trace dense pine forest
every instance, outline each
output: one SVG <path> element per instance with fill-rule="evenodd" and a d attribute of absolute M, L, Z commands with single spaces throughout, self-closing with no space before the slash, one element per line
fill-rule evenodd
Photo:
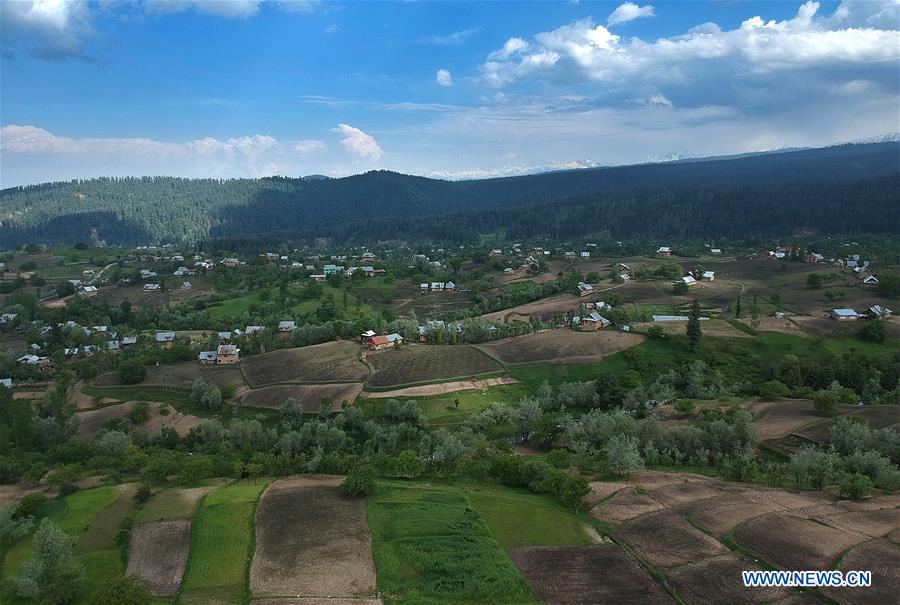
<path fill-rule="evenodd" d="M 475 181 L 452 182 L 379 171 L 338 179 L 269 178 L 216 180 L 162 177 L 104 178 L 6 189 L 0 192 L 0 246 L 12 246 L 34 241 L 69 243 L 86 239 L 93 226 L 109 244 L 136 244 L 158 242 L 196 242 L 267 235 L 299 240 L 325 236 L 346 242 L 408 237 L 458 241 L 472 239 L 483 233 L 505 232 L 510 238 L 538 235 L 569 237 L 604 231 L 615 237 L 661 237 L 732 236 L 750 233 L 779 235 L 801 230 L 824 232 L 895 232 L 898 228 L 898 187 L 900 144 L 883 143 L 842 146 L 729 159 L 604 168 Z"/>

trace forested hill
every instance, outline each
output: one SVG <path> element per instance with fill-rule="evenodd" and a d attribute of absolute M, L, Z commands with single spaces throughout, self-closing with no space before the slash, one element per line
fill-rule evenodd
<path fill-rule="evenodd" d="M 0 246 L 7 247 L 33 241 L 52 243 L 85 240 L 93 226 L 108 243 L 193 242 L 214 238 L 235 238 L 266 234 L 294 238 L 336 236 L 340 238 L 437 237 L 451 224 L 470 236 L 478 231 L 511 228 L 510 234 L 525 233 L 542 223 L 559 234 L 569 233 L 568 220 L 580 223 L 575 229 L 590 232 L 607 230 L 622 238 L 664 216 L 666 228 L 673 220 L 685 230 L 714 235 L 752 215 L 761 230 L 804 228 L 826 231 L 863 231 L 865 221 L 872 221 L 875 231 L 896 230 L 898 225 L 880 219 L 877 212 L 897 210 L 900 143 L 879 143 L 806 150 L 733 159 L 615 167 L 473 181 L 452 182 L 379 171 L 338 179 L 280 178 L 216 180 L 161 177 L 95 179 L 0 190 Z M 724 207 L 745 216 L 722 213 Z M 364 228 L 379 225 L 380 232 Z"/>

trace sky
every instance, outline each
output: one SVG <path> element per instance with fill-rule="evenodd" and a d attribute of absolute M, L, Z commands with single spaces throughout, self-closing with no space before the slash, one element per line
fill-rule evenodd
<path fill-rule="evenodd" d="M 553 169 L 637 163 L 676 157 L 720 155 L 786 147 L 821 146 L 900 131 L 900 0 L 651 2 L 342 2 L 253 0 L 159 1 L 0 0 L 0 187 L 91 177 L 163 175 L 218 178 L 321 174 L 341 176 L 379 169 L 450 179 L 491 177 Z"/>

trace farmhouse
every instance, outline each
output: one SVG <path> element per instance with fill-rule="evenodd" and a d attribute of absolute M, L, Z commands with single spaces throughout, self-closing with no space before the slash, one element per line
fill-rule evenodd
<path fill-rule="evenodd" d="M 862 279 L 860 284 L 861 288 L 868 290 L 878 289 L 879 280 L 873 275 L 869 275 Z"/>
<path fill-rule="evenodd" d="M 217 356 L 216 351 L 201 351 L 198 356 L 198 362 L 202 365 L 216 365 Z"/>
<path fill-rule="evenodd" d="M 156 332 L 155 337 L 156 342 L 161 344 L 165 348 L 170 348 L 174 342 L 176 338 L 176 332 Z"/>
<path fill-rule="evenodd" d="M 681 278 L 681 282 L 690 287 L 697 285 L 697 280 L 691 275 L 687 275 Z"/>
<path fill-rule="evenodd" d="M 230 344 L 222 344 L 217 347 L 216 354 L 216 364 L 221 365 L 229 365 L 238 364 L 240 361 L 240 350 L 236 345 Z"/>
<path fill-rule="evenodd" d="M 189 281 L 185 281 L 181 283 L 180 289 L 185 290 L 189 290 L 193 287 L 191 282 Z"/>
<path fill-rule="evenodd" d="M 327 277 L 325 274 L 314 274 L 309 277 L 314 281 L 321 282 L 325 281 Z"/>
<path fill-rule="evenodd" d="M 830 310 L 830 318 L 837 321 L 856 321 L 859 317 L 858 313 L 854 310 L 849 308 L 838 308 Z"/>
<path fill-rule="evenodd" d="M 245 330 L 245 335 L 250 336 L 257 335 L 261 334 L 263 330 L 263 326 L 255 325 L 248 325 Z"/>
<path fill-rule="evenodd" d="M 711 254 L 716 255 L 720 255 L 722 254 L 722 250 L 719 248 L 711 248 L 710 251 Z"/>
<path fill-rule="evenodd" d="M 564 259 L 568 261 L 573 261 L 576 259 L 576 255 L 574 251 L 568 251 L 564 252 Z"/>
<path fill-rule="evenodd" d="M 367 339 L 376 335 L 375 331 L 369 330 L 368 330 L 360 334 L 360 343 L 364 344 L 367 340 Z"/>
<path fill-rule="evenodd" d="M 91 270 L 86 270 L 82 272 L 82 277 L 85 279 L 90 279 L 94 277 L 95 275 L 95 271 Z"/>
<path fill-rule="evenodd" d="M 397 343 L 403 343 L 403 338 L 399 334 L 393 333 L 395 334 L 370 336 L 366 341 L 367 347 L 371 350 L 376 351 L 388 348 L 393 346 Z"/>
<path fill-rule="evenodd" d="M 449 281 L 444 284 L 444 291 L 447 292 L 452 292 L 456 290 L 456 286 L 454 282 L 450 281 Z"/>
<path fill-rule="evenodd" d="M 143 291 L 146 292 L 158 292 L 162 289 L 161 288 L 160 284 L 154 283 L 148 283 L 143 286 Z"/>
<path fill-rule="evenodd" d="M 489 252 L 489 256 L 494 257 L 498 257 L 502 255 L 502 250 L 498 249 L 493 249 Z"/>
<path fill-rule="evenodd" d="M 826 259 L 824 256 L 818 253 L 812 252 L 808 252 L 804 258 L 804 262 L 814 264 L 822 262 Z"/>
<path fill-rule="evenodd" d="M 221 265 L 225 267 L 236 267 L 240 266 L 241 262 L 238 258 L 230 257 L 222 260 Z"/>
<path fill-rule="evenodd" d="M 287 320 L 283 321 L 279 321 L 278 328 L 279 337 L 283 339 L 289 338 L 292 332 L 296 329 L 296 325 L 295 321 L 291 320 Z"/>
<path fill-rule="evenodd" d="M 880 305 L 875 305 L 866 310 L 866 316 L 871 319 L 885 319 L 891 316 L 893 311 Z"/>
<path fill-rule="evenodd" d="M 361 260 L 370 262 L 376 260 L 376 255 L 372 253 L 367 251 L 360 256 Z"/>
<path fill-rule="evenodd" d="M 580 253 L 580 257 L 585 259 L 590 258 L 590 252 L 588 251 L 583 251 L 581 252 Z"/>
<path fill-rule="evenodd" d="M 323 268 L 323 272 L 326 276 L 338 273 L 341 268 L 334 264 L 326 264 Z"/>
<path fill-rule="evenodd" d="M 78 291 L 79 296 L 86 298 L 91 298 L 97 296 L 99 292 L 97 287 L 93 286 L 84 286 Z"/>
<path fill-rule="evenodd" d="M 702 281 L 714 281 L 715 279 L 715 272 L 713 271 L 704 271 L 701 277 Z"/>
<path fill-rule="evenodd" d="M 656 252 L 657 255 L 662 256 L 672 256 L 672 251 L 670 247 L 666 246 L 660 246 Z"/>
<path fill-rule="evenodd" d="M 12 379 L 10 378 L 2 378 L 4 379 L 0 379 L 0 385 L 1 385 L 9 389 L 12 389 L 13 385 Z"/>
<path fill-rule="evenodd" d="M 595 331 L 609 326 L 611 322 L 602 316 L 597 311 L 593 311 L 586 316 L 582 316 L 581 321 L 581 326 L 584 331 Z"/>
<path fill-rule="evenodd" d="M 578 282 L 576 293 L 582 297 L 587 296 L 593 293 L 594 289 L 592 285 L 584 282 Z"/>

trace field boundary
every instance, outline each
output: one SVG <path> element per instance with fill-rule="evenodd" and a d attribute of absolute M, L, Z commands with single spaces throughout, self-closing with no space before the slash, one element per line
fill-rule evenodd
<path fill-rule="evenodd" d="M 504 370 L 471 375 L 464 375 L 411 383 L 407 383 L 385 387 L 372 387 L 368 386 L 368 380 L 364 385 L 363 392 L 371 392 L 375 393 L 382 392 L 388 392 L 405 388 L 421 386 L 466 380 L 481 380 L 491 378 L 498 378 L 505 375 L 509 375 L 504 366 Z"/>

